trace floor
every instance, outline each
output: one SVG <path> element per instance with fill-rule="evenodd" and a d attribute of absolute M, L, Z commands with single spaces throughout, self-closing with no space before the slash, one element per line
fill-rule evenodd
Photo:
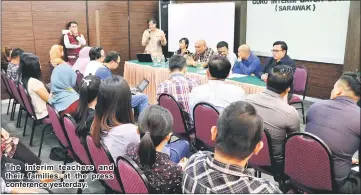
<path fill-rule="evenodd" d="M 1 109 L 1 126 L 9 132 L 11 136 L 18 137 L 22 143 L 29 147 L 34 154 L 38 154 L 38 151 L 40 143 L 40 133 L 43 126 L 44 125 L 40 125 L 36 127 L 33 143 L 32 147 L 29 146 L 30 136 L 32 121 L 29 119 L 27 123 L 27 128 L 26 135 L 22 136 L 25 119 L 25 113 L 22 119 L 21 128 L 16 128 L 16 118 L 18 114 L 16 112 L 14 121 L 10 121 L 10 115 L 6 115 L 8 103 L 3 101 Z M 63 163 L 59 161 L 54 161 L 49 158 L 50 151 L 52 147 L 59 146 L 58 140 L 54 134 L 47 134 L 44 138 L 44 142 L 41 154 L 42 164 L 55 165 Z M 92 181 L 88 178 L 88 188 L 83 191 L 83 193 L 105 193 L 105 189 L 100 183 L 99 181 Z M 76 193 L 77 189 L 75 188 L 59 188 L 51 190 L 55 193 L 67 193 L 69 194 Z M 272 177 L 262 173 L 262 177 L 269 180 L 274 182 Z M 309 102 L 305 102 L 306 113 L 309 106 L 313 103 Z M 302 117 L 301 120 L 301 129 L 303 132 L 305 127 L 302 123 Z M 300 114 L 301 117 L 301 111 Z"/>

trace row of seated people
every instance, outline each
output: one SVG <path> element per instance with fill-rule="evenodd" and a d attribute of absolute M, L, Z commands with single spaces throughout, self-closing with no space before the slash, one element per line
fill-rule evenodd
<path fill-rule="evenodd" d="M 298 114 L 294 108 L 282 101 L 282 97 L 286 95 L 292 83 L 293 77 L 292 70 L 287 66 L 280 65 L 273 68 L 267 80 L 267 90 L 262 93 L 248 96 L 245 100 L 254 106 L 264 121 L 266 127 L 271 130 L 271 137 L 276 140 L 274 148 L 277 160 L 282 161 L 282 148 L 278 143 L 285 139 L 286 134 L 296 131 L 300 131 L 300 123 Z M 218 106 L 218 108 L 223 109 L 231 103 L 239 100 L 231 98 L 238 98 L 237 92 L 242 91 L 241 88 L 236 89 L 224 83 L 224 79 L 229 75 L 231 65 L 228 59 L 219 56 L 215 56 L 209 61 L 207 73 L 209 83 L 198 87 L 194 87 L 194 89 L 201 89 L 199 96 L 203 98 L 195 99 L 195 104 L 198 101 L 207 101 L 217 106 L 221 100 L 227 105 Z M 347 112 L 351 114 L 347 118 L 355 118 L 354 122 L 355 128 L 351 130 L 359 136 L 359 123 L 355 117 L 359 115 L 359 109 L 354 107 L 360 96 L 360 90 L 359 86 L 360 82 L 359 75 L 351 73 L 345 73 L 335 85 L 333 92 L 332 99 L 329 103 L 340 104 L 349 103 L 350 110 Z M 340 155 L 343 162 L 348 162 L 346 167 L 342 166 L 342 169 L 334 169 L 343 171 L 335 175 L 339 186 L 344 186 L 347 184 L 346 179 L 348 175 L 352 173 L 350 169 L 352 155 L 358 150 L 357 143 L 360 138 L 351 133 L 350 135 L 356 137 L 355 142 L 349 142 L 351 146 L 349 151 L 342 151 L 342 154 L 346 153 L 349 155 Z M 192 103 L 192 94 L 197 94 L 188 86 L 188 82 L 176 81 L 170 83 L 167 88 L 178 89 L 191 89 L 183 91 L 167 91 L 166 93 L 172 94 L 175 98 L 179 93 L 183 96 L 177 100 L 179 101 L 187 97 Z M 175 56 L 170 59 L 170 70 L 178 73 L 180 77 L 184 77 L 185 59 Z M 315 124 L 324 123 L 330 123 L 329 118 L 334 118 L 339 119 L 341 114 L 343 117 L 345 113 L 339 114 L 334 111 L 325 113 L 333 114 L 319 120 L 317 118 Z M 306 121 L 311 121 L 310 117 L 312 114 L 312 107 L 320 104 L 317 103 L 311 107 Z M 335 159 L 339 160 L 337 149 L 330 146 L 334 153 Z M 342 123 L 337 123 L 337 130 L 344 129 L 346 125 L 342 125 Z M 211 86 L 212 80 L 218 81 L 219 86 Z M 324 139 L 322 135 L 317 135 L 319 131 L 313 133 Z M 320 117 L 320 114 L 314 114 L 314 117 Z M 325 100 L 326 108 L 330 107 Z M 96 106 L 99 103 L 98 95 Z M 244 95 L 239 99 L 244 100 Z M 334 166 L 340 166 L 336 162 Z M 221 94 L 216 91 L 222 90 Z M 119 90 L 122 88 L 118 87 L 115 89 Z M 329 135 L 323 135 L 325 138 Z M 204 92 L 206 94 L 203 99 Z M 345 132 L 349 132 L 346 128 Z"/>

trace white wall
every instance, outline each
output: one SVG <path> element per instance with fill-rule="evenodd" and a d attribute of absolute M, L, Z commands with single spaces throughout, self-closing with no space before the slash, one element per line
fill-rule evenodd
<path fill-rule="evenodd" d="M 266 1 L 268 4 L 254 4 L 254 1 L 248 1 L 247 8 L 247 18 L 246 41 L 257 55 L 266 56 L 271 56 L 272 45 L 275 41 L 282 40 L 286 42 L 289 48 L 288 54 L 294 59 L 339 64 L 343 64 L 344 60 L 348 22 L 350 1 L 338 1 L 330 2 L 326 1 L 320 2 L 303 2 L 297 1 L 294 3 L 282 3 L 272 4 L 272 1 Z M 301 6 L 299 5 L 310 6 L 311 10 L 295 11 L 284 11 L 285 6 Z"/>
<path fill-rule="evenodd" d="M 235 2 L 227 2 L 225 3 L 196 3 L 174 4 L 169 4 L 168 13 L 168 28 L 169 36 L 168 45 L 169 51 L 173 52 L 179 49 L 179 40 L 184 37 L 188 38 L 190 42 L 188 49 L 192 52 L 194 52 L 194 44 L 196 40 L 204 39 L 209 47 L 213 48 L 216 52 L 216 44 L 221 41 L 227 41 L 229 48 L 233 52 L 234 38 Z"/>

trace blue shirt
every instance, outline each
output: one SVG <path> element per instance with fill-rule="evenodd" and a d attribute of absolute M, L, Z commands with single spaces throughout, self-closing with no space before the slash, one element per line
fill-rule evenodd
<path fill-rule="evenodd" d="M 354 101 L 350 98 L 341 96 L 331 100 L 323 100 L 314 104 L 308 109 L 307 118 L 307 122 L 305 131 L 314 134 L 325 142 L 332 152 L 332 156 L 334 161 L 334 169 L 336 182 L 341 186 L 350 173 L 352 162 L 352 157 L 359 148 L 360 144 L 360 109 Z"/>
<path fill-rule="evenodd" d="M 232 72 L 238 74 L 244 74 L 249 75 L 253 74 L 258 75 L 258 74 L 261 70 L 261 68 L 260 59 L 256 56 L 251 53 L 247 60 L 237 61 L 233 67 Z"/>
<path fill-rule="evenodd" d="M 99 77 L 102 80 L 104 80 L 108 78 L 112 77 L 112 73 L 110 69 L 107 66 L 103 66 L 99 68 L 98 69 L 95 74 L 95 76 Z"/>

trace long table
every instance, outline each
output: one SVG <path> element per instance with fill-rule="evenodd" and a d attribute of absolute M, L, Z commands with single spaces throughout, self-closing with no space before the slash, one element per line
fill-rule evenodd
<path fill-rule="evenodd" d="M 142 79 L 144 78 L 148 80 L 149 84 L 143 93 L 148 95 L 150 105 L 151 104 L 157 104 L 156 95 L 156 90 L 158 85 L 165 80 L 169 79 L 170 72 L 168 68 L 156 66 L 152 63 L 146 62 L 140 62 L 137 60 L 125 61 L 124 72 L 124 77 L 128 82 L 129 86 L 137 86 Z M 258 93 L 264 91 L 266 86 L 265 82 L 257 77 L 253 76 L 246 76 L 244 77 L 227 78 L 225 82 L 236 85 L 242 87 L 247 94 L 251 94 Z M 204 72 L 194 67 L 187 67 L 187 71 L 186 76 L 190 78 L 197 79 L 203 84 L 207 83 L 207 77 Z"/>

